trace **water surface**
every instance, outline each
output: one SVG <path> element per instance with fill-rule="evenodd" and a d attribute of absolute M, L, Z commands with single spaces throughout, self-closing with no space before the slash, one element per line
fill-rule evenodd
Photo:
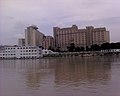
<path fill-rule="evenodd" d="M 0 96 L 120 96 L 120 57 L 116 56 L 112 57 L 108 56 L 110 57 L 87 57 L 83 58 L 79 57 L 63 57 L 49 58 L 45 58 L 34 60 L 36 59 L 18 60 L 0 60 Z"/>

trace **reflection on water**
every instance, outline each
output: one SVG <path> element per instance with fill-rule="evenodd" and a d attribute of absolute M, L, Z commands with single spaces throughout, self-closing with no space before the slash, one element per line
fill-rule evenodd
<path fill-rule="evenodd" d="M 119 94 L 120 86 L 115 83 L 120 83 L 119 73 L 120 71 L 120 58 L 118 57 L 88 57 L 84 58 L 78 57 L 63 57 L 59 58 L 46 58 L 40 59 L 34 60 L 36 59 L 20 60 L 0 60 L 0 80 L 2 84 L 1 90 L 2 96 L 79 96 L 77 95 L 86 96 L 119 96 Z M 116 85 L 117 85 L 116 91 L 115 89 L 114 89 Z M 116 79 L 113 78 L 116 77 Z"/>
<path fill-rule="evenodd" d="M 96 83 L 96 82 L 98 83 L 102 81 L 106 81 L 110 80 L 111 74 L 110 75 L 111 67 L 111 63 L 109 62 L 99 62 L 99 58 L 95 59 L 97 58 L 87 58 L 82 60 L 78 59 L 75 60 L 77 61 L 71 60 L 75 58 L 70 59 L 72 58 L 69 58 L 64 61 L 65 62 L 60 62 L 60 63 L 56 65 L 55 72 L 55 82 L 56 84 L 60 84 L 64 83 L 62 84 L 66 83 L 65 84 L 70 82 L 74 82 L 77 83 L 77 87 L 78 85 L 78 83 L 83 82 L 92 83 Z"/>

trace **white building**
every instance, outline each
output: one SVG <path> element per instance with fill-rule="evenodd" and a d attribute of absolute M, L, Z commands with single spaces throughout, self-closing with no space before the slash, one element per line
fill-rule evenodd
<path fill-rule="evenodd" d="M 7 58 L 5 59 L 9 58 L 7 59 L 12 58 L 19 58 L 17 59 L 22 58 L 38 58 L 42 57 L 42 49 L 38 47 L 34 46 L 1 46 L 0 49 L 0 58 L 2 59 Z"/>
<path fill-rule="evenodd" d="M 120 52 L 120 49 L 110 49 L 110 52 Z"/>
<path fill-rule="evenodd" d="M 50 56 L 54 55 L 56 56 L 60 53 L 56 52 L 51 51 L 53 50 L 44 49 L 42 51 L 43 56 L 45 56 L 52 55 Z"/>

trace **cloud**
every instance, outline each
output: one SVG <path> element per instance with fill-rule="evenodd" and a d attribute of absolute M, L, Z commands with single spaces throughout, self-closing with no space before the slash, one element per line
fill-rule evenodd
<path fill-rule="evenodd" d="M 20 35 L 16 36 L 18 34 L 23 34 L 24 37 L 24 29 L 28 26 L 33 24 L 38 25 L 40 31 L 44 33 L 45 34 L 52 35 L 52 27 L 57 26 L 63 27 L 66 26 L 70 26 L 73 24 L 78 24 L 78 26 L 85 27 L 86 25 L 103 26 L 107 26 L 109 31 L 113 32 L 115 31 L 116 33 L 114 34 L 110 33 L 113 35 L 111 40 L 113 41 L 117 41 L 120 40 L 118 37 L 116 39 L 116 34 L 120 34 L 119 33 L 120 28 L 118 27 L 120 20 L 120 6 L 119 8 L 120 1 L 118 0 L 48 0 L 50 1 L 46 0 L 1 0 L 0 11 L 1 11 L 0 18 L 0 30 L 2 37 L 2 43 L 11 44 L 17 43 L 17 38 L 21 37 L 23 35 Z M 9 35 L 12 34 L 14 35 Z M 6 35 L 7 33 L 7 37 Z"/>

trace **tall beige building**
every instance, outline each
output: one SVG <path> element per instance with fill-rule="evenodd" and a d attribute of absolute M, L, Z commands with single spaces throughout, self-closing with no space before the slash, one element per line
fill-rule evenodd
<path fill-rule="evenodd" d="M 86 29 L 77 29 L 79 28 L 75 25 L 71 25 L 73 26 L 68 28 L 64 28 L 54 27 L 53 29 L 53 33 L 55 41 L 55 48 L 60 47 L 61 50 L 67 50 L 67 47 L 71 44 L 69 43 L 73 43 L 76 45 L 74 46 L 84 47 L 88 46 L 89 47 L 94 44 L 96 44 L 101 45 L 102 43 L 109 42 L 109 31 L 107 31 L 105 27 L 101 28 L 95 28 L 92 26 L 87 26 Z"/>
<path fill-rule="evenodd" d="M 51 48 L 49 47 L 54 48 L 54 40 L 52 36 L 44 36 L 43 41 L 42 45 L 43 43 L 42 47 L 43 46 L 44 49 L 48 49 Z"/>
<path fill-rule="evenodd" d="M 38 31 L 38 27 L 37 27 L 33 25 L 26 28 L 28 29 L 25 29 L 25 45 L 28 46 L 42 46 L 42 42 L 43 40 L 44 34 Z"/>

